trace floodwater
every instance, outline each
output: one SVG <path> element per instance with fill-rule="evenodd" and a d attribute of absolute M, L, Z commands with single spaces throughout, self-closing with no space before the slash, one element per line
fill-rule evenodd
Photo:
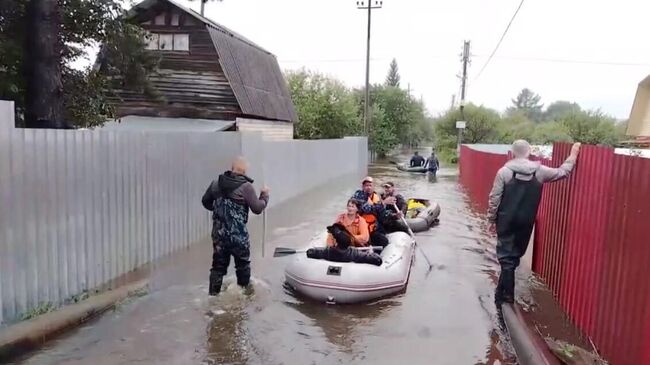
<path fill-rule="evenodd" d="M 324 237 L 324 229 L 344 207 L 346 200 L 359 185 L 357 179 L 345 179 L 320 190 L 306 194 L 268 211 L 266 242 L 263 258 L 261 246 L 261 219 L 252 219 L 254 293 L 243 293 L 234 282 L 234 271 L 231 266 L 224 293 L 216 298 L 207 298 L 207 283 L 212 244 L 206 242 L 174 255 L 148 269 L 152 284 L 150 294 L 121 304 L 117 309 L 57 340 L 50 342 L 40 351 L 20 360 L 21 364 L 373 364 L 513 364 L 512 351 L 500 332 L 493 302 L 494 273 L 497 266 L 492 241 L 485 233 L 485 221 L 470 210 L 465 196 L 459 187 L 456 168 L 443 168 L 434 182 L 425 176 L 398 172 L 393 164 L 371 166 L 371 174 L 379 181 L 393 181 L 404 196 L 428 198 L 440 202 L 442 209 L 440 225 L 416 236 L 418 243 L 435 265 L 433 271 L 427 274 L 427 266 L 418 253 L 406 292 L 374 303 L 342 306 L 309 302 L 295 296 L 283 287 L 285 266 L 292 257 L 272 258 L 273 248 L 278 246 L 300 248 Z"/>

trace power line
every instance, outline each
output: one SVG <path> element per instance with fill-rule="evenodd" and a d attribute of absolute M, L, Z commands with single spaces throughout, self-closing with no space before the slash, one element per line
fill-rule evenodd
<path fill-rule="evenodd" d="M 521 0 L 520 3 L 509 22 L 502 35 L 496 46 L 486 62 L 480 70 L 476 77 L 475 76 L 474 81 L 476 81 L 481 75 L 492 59 L 494 55 L 497 51 L 502 42 L 510 28 L 512 24 L 523 4 L 525 0 Z"/>

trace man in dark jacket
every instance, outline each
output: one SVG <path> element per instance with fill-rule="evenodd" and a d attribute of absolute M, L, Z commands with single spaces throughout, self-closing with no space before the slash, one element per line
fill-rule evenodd
<path fill-rule="evenodd" d="M 439 161 L 435 154 L 435 152 L 432 152 L 431 155 L 426 161 L 424 166 L 431 175 L 435 176 L 437 172 L 439 169 Z"/>
<path fill-rule="evenodd" d="M 497 237 L 497 255 L 501 270 L 495 294 L 495 303 L 499 306 L 503 303 L 513 303 L 515 296 L 515 271 L 527 249 L 534 225 L 537 212 L 542 194 L 542 187 L 544 183 L 557 181 L 568 177 L 576 163 L 580 148 L 580 143 L 574 144 L 570 155 L 559 168 L 551 168 L 529 160 L 531 148 L 528 142 L 524 140 L 518 140 L 513 143 L 512 150 L 514 158 L 506 163 L 497 173 L 492 190 L 489 196 L 489 204 L 487 217 L 490 223 L 490 231 L 496 231 Z"/>
<path fill-rule="evenodd" d="M 370 236 L 370 243 L 375 246 L 380 246 L 384 247 L 390 244 L 381 225 L 382 218 L 385 211 L 385 207 L 395 203 L 396 199 L 393 197 L 389 197 L 383 200 L 379 197 L 381 196 L 374 191 L 374 179 L 368 175 L 362 182 L 362 189 L 356 191 L 352 197 L 360 202 L 361 206 L 359 212 L 360 216 L 364 218 L 368 224 Z"/>
<path fill-rule="evenodd" d="M 312 248 L 307 250 L 307 257 L 315 259 L 323 259 L 334 262 L 346 262 L 363 263 L 381 266 L 382 262 L 382 257 L 371 251 L 364 251 L 350 247 L 354 237 L 351 233 L 347 231 L 343 225 L 339 223 L 335 223 L 334 225 L 327 227 L 328 232 L 333 236 L 336 242 L 336 246 L 332 247 L 318 248 Z"/>
<path fill-rule="evenodd" d="M 425 159 L 421 156 L 420 156 L 418 151 L 415 151 L 410 161 L 410 167 L 420 167 L 424 165 L 425 163 Z"/>
<path fill-rule="evenodd" d="M 384 200 L 389 197 L 395 198 L 395 204 L 386 206 L 381 218 L 381 225 L 386 233 L 390 233 L 400 231 L 408 233 L 408 229 L 404 224 L 401 218 L 406 214 L 407 208 L 407 203 L 404 197 L 397 192 L 393 182 L 387 182 L 383 184 L 384 191 L 381 197 Z M 399 210 L 399 212 L 395 211 L 395 205 Z"/>
<path fill-rule="evenodd" d="M 210 275 L 209 295 L 213 296 L 218 294 L 221 289 L 223 277 L 227 272 L 230 261 L 230 255 L 234 257 L 238 285 L 245 287 L 249 285 L 251 272 L 250 267 L 250 249 L 249 234 L 247 228 L 249 209 L 255 214 L 261 214 L 268 204 L 269 196 L 269 189 L 265 186 L 258 197 L 252 184 L 253 180 L 245 175 L 248 165 L 244 157 L 239 157 L 234 160 L 231 171 L 227 171 L 210 184 L 202 199 L 203 206 L 212 212 L 213 224 L 212 234 L 213 246 L 213 257 Z"/>

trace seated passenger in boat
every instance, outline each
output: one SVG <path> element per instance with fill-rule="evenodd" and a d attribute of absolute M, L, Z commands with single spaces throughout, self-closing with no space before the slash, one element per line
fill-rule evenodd
<path fill-rule="evenodd" d="M 307 250 L 307 257 L 314 259 L 323 259 L 334 262 L 346 262 L 363 263 L 381 266 L 382 262 L 382 258 L 370 249 L 350 247 L 356 238 L 340 223 L 336 223 L 331 226 L 327 227 L 328 232 L 333 238 L 336 243 L 334 246 L 330 246 L 323 248 L 311 248 Z"/>
<path fill-rule="evenodd" d="M 352 198 L 347 201 L 346 211 L 337 217 L 335 223 L 341 224 L 346 230 L 352 234 L 354 238 L 350 245 L 357 247 L 362 246 L 367 246 L 369 243 L 369 234 L 368 225 L 364 218 L 359 215 L 360 202 Z M 336 245 L 336 241 L 330 232 L 327 238 L 327 245 L 331 247 Z"/>

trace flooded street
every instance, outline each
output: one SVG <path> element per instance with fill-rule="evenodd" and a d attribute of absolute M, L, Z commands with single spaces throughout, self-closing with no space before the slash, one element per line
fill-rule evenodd
<path fill-rule="evenodd" d="M 272 258 L 273 249 L 280 246 L 302 248 L 324 236 L 324 229 L 345 206 L 346 200 L 360 184 L 357 178 L 339 181 L 269 210 L 264 258 L 261 246 L 261 218 L 251 218 L 253 259 L 254 293 L 246 296 L 235 284 L 232 266 L 225 282 L 228 287 L 220 297 L 208 299 L 207 294 L 208 273 L 211 257 L 211 242 L 201 243 L 147 269 L 151 277 L 151 293 L 123 304 L 113 311 L 62 338 L 49 343 L 45 348 L 17 363 L 24 364 L 361 364 L 393 364 L 402 362 L 410 364 L 512 364 L 510 352 L 501 342 L 493 302 L 494 272 L 497 266 L 493 248 L 484 232 L 484 222 L 469 209 L 467 200 L 459 187 L 456 168 L 442 168 L 435 183 L 423 175 L 400 172 L 391 164 L 371 166 L 370 173 L 378 182 L 393 181 L 404 196 L 426 198 L 439 202 L 442 208 L 439 226 L 417 235 L 418 243 L 432 261 L 435 269 L 427 275 L 427 265 L 418 253 L 406 293 L 369 304 L 337 306 L 308 302 L 294 296 L 283 287 L 285 266 L 292 257 Z"/>

